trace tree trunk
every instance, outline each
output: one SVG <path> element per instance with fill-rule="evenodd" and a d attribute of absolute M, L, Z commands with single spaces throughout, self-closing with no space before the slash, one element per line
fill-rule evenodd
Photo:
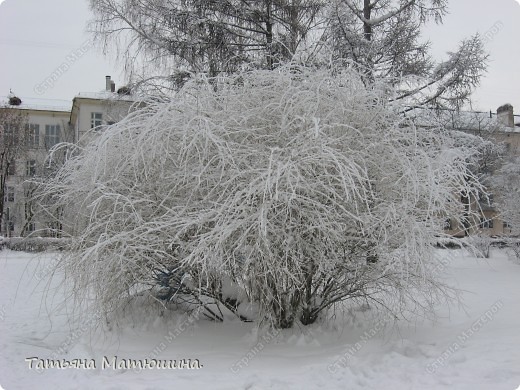
<path fill-rule="evenodd" d="M 371 15 L 372 7 L 370 4 L 370 0 L 364 0 L 364 2 L 363 15 L 366 20 L 370 20 L 371 19 Z M 371 41 L 372 39 L 372 27 L 369 23 L 365 22 L 364 22 L 363 26 L 364 32 L 364 37 L 367 41 Z"/>
<path fill-rule="evenodd" d="M 266 3 L 266 47 L 267 55 L 266 53 L 267 67 L 271 71 L 273 68 L 273 53 L 272 49 L 273 39 L 273 35 L 272 12 L 272 0 L 267 0 Z"/>

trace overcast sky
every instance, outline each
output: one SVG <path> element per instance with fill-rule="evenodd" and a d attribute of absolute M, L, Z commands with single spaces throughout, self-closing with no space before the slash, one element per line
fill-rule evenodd
<path fill-rule="evenodd" d="M 103 90 L 106 75 L 111 75 L 118 87 L 125 83 L 124 74 L 114 61 L 106 59 L 97 48 L 93 48 L 88 44 L 89 35 L 85 32 L 86 24 L 90 16 L 86 0 L 0 0 L 0 100 L 4 100 L 10 89 L 28 103 L 35 99 L 48 99 L 48 104 L 70 104 L 73 97 L 79 92 L 89 92 Z M 446 51 L 455 50 L 462 39 L 478 32 L 486 36 L 486 47 L 491 57 L 489 70 L 481 86 L 475 94 L 473 108 L 484 111 L 493 110 L 505 103 L 513 104 L 516 113 L 520 114 L 520 0 L 450 0 L 450 14 L 445 18 L 443 26 L 431 25 L 424 30 L 423 37 L 431 41 L 434 56 L 443 58 Z M 53 74 L 61 74 L 55 82 L 51 81 Z"/>

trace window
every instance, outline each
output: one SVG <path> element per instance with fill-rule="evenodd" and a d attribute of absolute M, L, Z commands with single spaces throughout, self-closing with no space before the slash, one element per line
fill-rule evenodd
<path fill-rule="evenodd" d="M 30 232 L 34 232 L 36 230 L 36 226 L 34 222 L 30 222 L 27 226 L 27 231 Z"/>
<path fill-rule="evenodd" d="M 46 125 L 45 128 L 45 144 L 47 148 L 49 148 L 55 145 L 60 142 L 60 126 L 58 125 Z"/>
<path fill-rule="evenodd" d="M 15 200 L 15 191 L 14 187 L 9 186 L 7 187 L 6 188 L 6 200 L 9 202 L 14 202 Z"/>
<path fill-rule="evenodd" d="M 92 112 L 91 115 L 91 129 L 94 128 L 98 127 L 102 125 L 102 113 L 96 112 Z"/>
<path fill-rule="evenodd" d="M 452 222 L 450 218 L 449 218 L 444 221 L 444 230 L 452 230 Z"/>
<path fill-rule="evenodd" d="M 37 148 L 39 147 L 40 137 L 40 133 L 39 124 L 29 124 L 28 126 L 27 139 L 27 146 L 31 148 Z"/>
<path fill-rule="evenodd" d="M 5 220 L 8 220 L 6 221 L 10 220 L 10 209 L 8 206 L 5 211 Z"/>
<path fill-rule="evenodd" d="M 13 124 L 8 123 L 3 126 L 4 130 L 5 140 L 7 143 L 16 141 L 15 137 L 18 132 L 18 128 L 17 126 Z"/>
<path fill-rule="evenodd" d="M 14 230 L 14 222 L 12 221 L 8 221 L 8 230 L 11 232 L 15 231 Z"/>
<path fill-rule="evenodd" d="M 26 176 L 35 176 L 36 172 L 36 160 L 28 160 L 26 163 Z"/>
<path fill-rule="evenodd" d="M 8 168 L 7 175 L 10 176 L 12 176 L 16 174 L 15 160 L 13 160 L 9 163 Z"/>
<path fill-rule="evenodd" d="M 511 229 L 511 224 L 508 222 L 504 221 L 503 224 L 503 228 L 506 229 Z"/>
<path fill-rule="evenodd" d="M 493 227 L 493 219 L 486 219 L 485 217 L 481 217 L 480 220 L 480 228 L 485 228 L 492 229 Z"/>

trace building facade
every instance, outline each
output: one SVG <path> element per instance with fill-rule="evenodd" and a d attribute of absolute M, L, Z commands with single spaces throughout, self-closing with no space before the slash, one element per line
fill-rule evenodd
<path fill-rule="evenodd" d="M 16 131 L 24 135 L 20 139 L 22 144 L 6 171 L 4 187 L 3 217 L 0 226 L 0 236 L 8 237 L 27 236 L 57 236 L 63 231 L 67 232 L 67 228 L 60 224 L 60 210 L 52 209 L 52 201 L 49 202 L 49 207 L 40 207 L 34 198 L 38 181 L 45 180 L 46 175 L 51 175 L 63 161 L 65 155 L 63 151 L 55 153 L 49 160 L 49 153 L 55 144 L 65 142 L 79 144 L 88 142 L 107 127 L 117 122 L 126 116 L 133 106 L 134 102 L 129 90 L 125 88 L 115 91 L 115 85 L 110 76 L 106 76 L 104 90 L 96 93 L 79 93 L 73 100 L 70 107 L 50 107 L 24 103 L 20 101 L 19 105 L 5 105 L 5 110 L 16 111 L 23 120 L 23 129 Z M 8 124 L 0 124 L 8 129 Z"/>
<path fill-rule="evenodd" d="M 52 210 L 44 210 L 36 206 L 34 195 L 37 186 L 36 182 L 47 175 L 51 174 L 56 164 L 47 159 L 49 152 L 53 146 L 61 142 L 74 142 L 73 132 L 69 124 L 70 111 L 66 108 L 22 104 L 2 109 L 16 111 L 21 120 L 16 127 L 18 145 L 7 145 L 5 132 L 2 148 L 18 148 L 8 163 L 4 185 L 3 217 L 0 229 L 0 235 L 9 237 L 34 235 L 53 236 L 59 227 L 53 222 Z M 0 124 L 6 129 L 10 124 L 5 122 Z M 4 117 L 0 115 L 0 121 Z"/>
<path fill-rule="evenodd" d="M 110 76 L 106 76 L 104 91 L 94 93 L 88 92 L 82 92 L 75 96 L 72 103 L 72 107 L 70 115 L 70 122 L 75 132 L 75 139 L 80 143 L 84 143 L 88 141 L 107 126 L 109 126 L 123 119 L 129 112 L 135 103 L 134 99 L 127 88 L 124 87 L 115 92 L 115 85 Z"/>

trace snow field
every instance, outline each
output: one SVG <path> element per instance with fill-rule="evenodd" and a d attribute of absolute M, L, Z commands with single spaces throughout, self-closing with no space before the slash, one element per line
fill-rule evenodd
<path fill-rule="evenodd" d="M 257 331 L 254 325 L 231 319 L 222 324 L 168 310 L 161 310 L 160 305 L 136 303 L 124 309 L 118 322 L 104 330 L 91 328 L 88 318 L 75 325 L 68 317 L 73 308 L 66 302 L 57 279 L 51 282 L 39 278 L 40 270 L 54 260 L 53 255 L 37 255 L 7 251 L 0 251 L 0 385 L 5 389 L 203 389 L 403 389 L 512 390 L 520 386 L 520 309 L 520 266 L 509 260 L 505 251 L 493 250 L 491 259 L 476 259 L 459 250 L 437 252 L 446 258 L 445 279 L 462 291 L 461 305 L 437 308 L 438 317 L 435 322 L 419 318 L 396 322 L 365 308 L 356 308 L 343 313 L 338 311 L 332 323 L 280 331 Z M 198 359 L 200 369 L 102 368 L 103 359 L 113 362 L 116 356 L 117 361 L 154 359 L 167 360 Z M 26 357 L 95 361 L 96 369 L 30 369 Z M 131 320 L 139 322 L 139 326 L 122 325 Z"/>

